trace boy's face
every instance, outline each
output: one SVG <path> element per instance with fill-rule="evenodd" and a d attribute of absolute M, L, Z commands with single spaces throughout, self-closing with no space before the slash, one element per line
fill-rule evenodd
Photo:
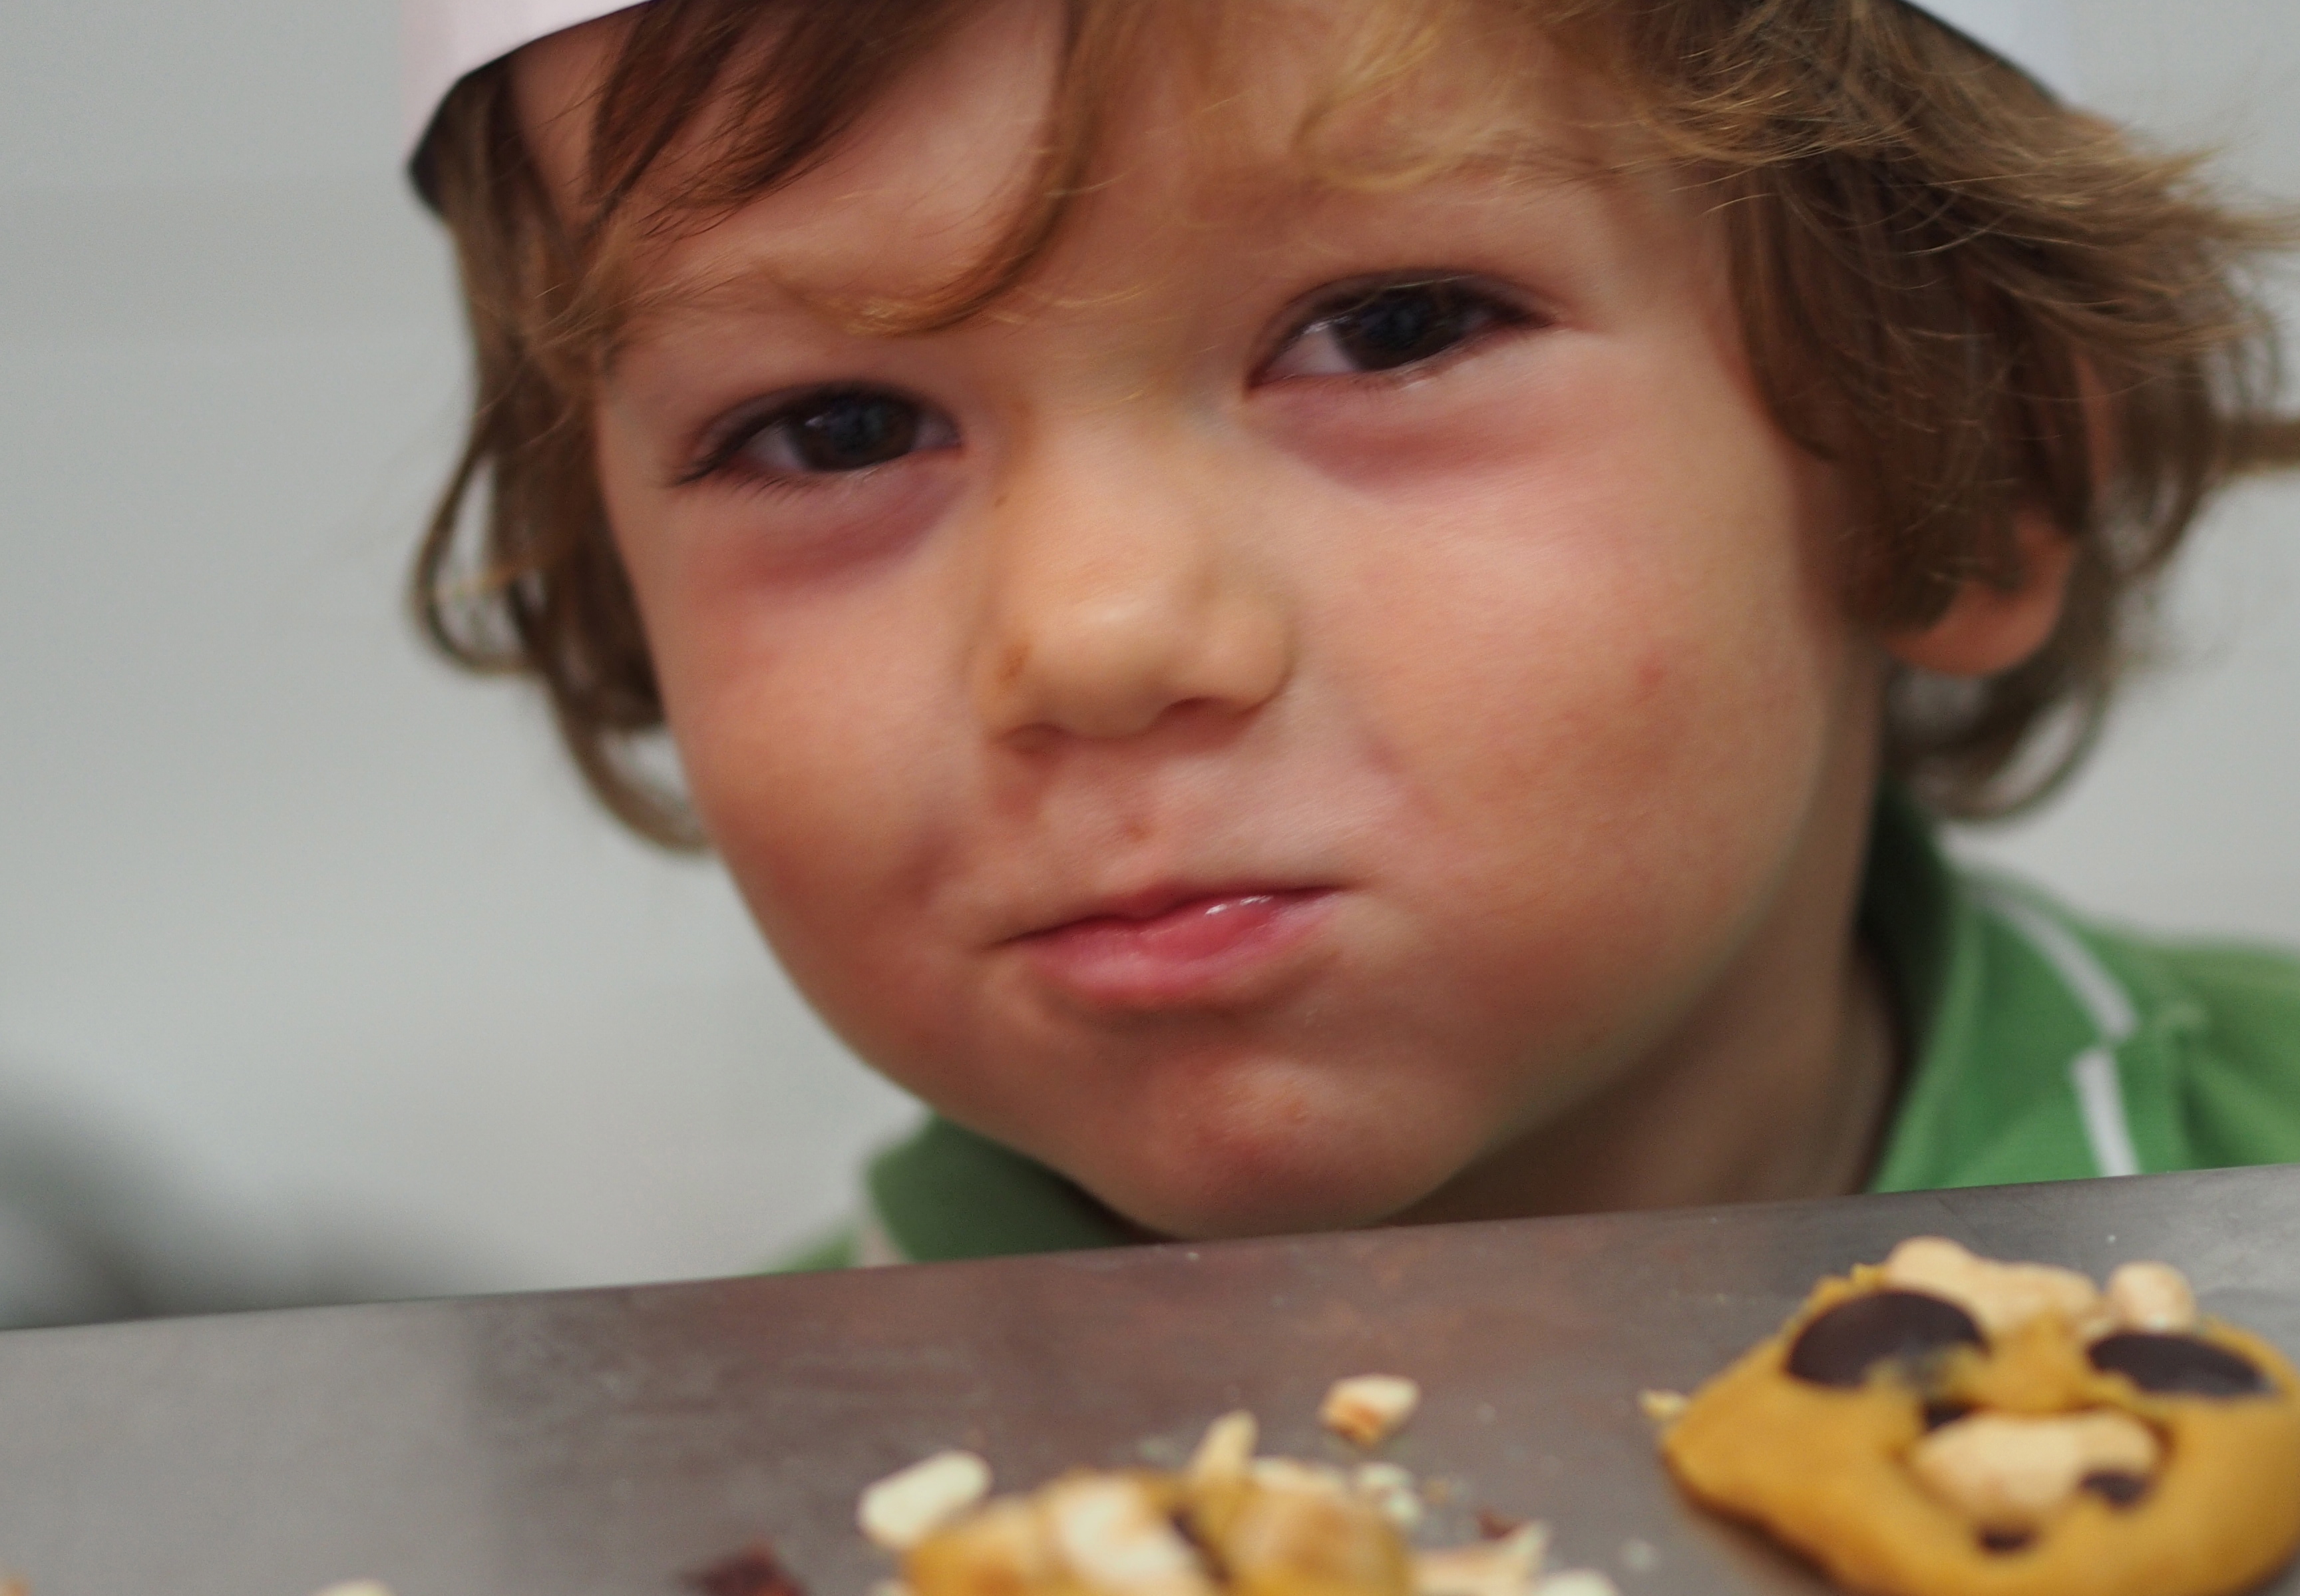
<path fill-rule="evenodd" d="M 1218 1235 L 1366 1223 L 1407 1212 L 1488 1167 L 1581 1105 L 1684 1062 L 1840 952 L 1875 745 L 1873 653 L 1844 620 L 1830 553 L 1844 528 L 1829 478 L 1767 419 L 1738 350 L 1712 227 L 1667 180 L 1482 168 L 1408 186 L 1323 187 L 1289 155 L 1291 129 L 1320 81 L 1316 29 L 1271 34 L 1249 138 L 1208 140 L 1183 96 L 1121 101 L 1104 172 L 1043 268 L 987 314 L 929 335 L 874 336 L 839 308 L 930 292 L 973 263 L 1020 191 L 1052 58 L 1051 8 L 1016 3 L 988 12 L 813 173 L 646 261 L 639 287 L 661 300 L 617 347 L 596 414 L 601 477 L 699 815 L 791 974 L 863 1057 L 948 1115 L 1065 1171 L 1134 1220 L 1178 1235 Z M 521 99 L 547 173 L 571 181 L 586 101 L 613 35 L 591 29 L 522 57 Z M 1563 69 L 1541 79 L 1529 125 L 1566 155 L 1602 155 L 1567 125 L 1595 107 Z"/>

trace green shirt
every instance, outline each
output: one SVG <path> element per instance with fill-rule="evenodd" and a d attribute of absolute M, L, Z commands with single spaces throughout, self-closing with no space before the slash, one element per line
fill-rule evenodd
<path fill-rule="evenodd" d="M 2176 944 L 2101 929 L 2018 883 L 1953 869 L 1916 806 L 1890 791 L 1880 802 L 1864 880 L 1860 924 L 1894 982 L 1914 1064 L 1896 1107 L 1870 1189 L 1886 1191 L 2066 1179 L 2300 1160 L 2300 963 L 2283 954 L 2229 945 Z M 1119 1245 L 1138 1238 L 1123 1222 L 1060 1174 L 937 1117 L 913 1137 L 875 1158 L 867 1174 L 868 1209 L 854 1232 L 830 1240 L 790 1266 L 821 1268 L 862 1262 L 928 1261 Z"/>

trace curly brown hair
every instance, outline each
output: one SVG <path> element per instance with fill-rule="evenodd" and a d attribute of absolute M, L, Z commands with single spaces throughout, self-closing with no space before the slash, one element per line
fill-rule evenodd
<path fill-rule="evenodd" d="M 1652 147 L 1709 193 L 1722 220 L 1742 330 L 1764 400 L 1791 439 L 1839 466 L 1861 499 L 1846 600 L 1858 620 L 1888 630 L 1936 619 L 1962 583 L 2019 580 L 2015 510 L 2041 505 L 2076 546 L 2063 614 L 2046 647 L 2012 670 L 1971 683 L 1900 672 L 1887 703 L 1886 769 L 1946 815 L 2004 815 L 2046 794 L 2081 760 L 2136 645 L 2154 582 L 2214 492 L 2238 474 L 2300 463 L 2300 425 L 2280 413 L 2278 335 L 2252 284 L 2259 266 L 2296 236 L 2288 221 L 2228 205 L 2201 181 L 2196 156 L 2154 155 L 2104 120 L 2060 104 L 2016 71 L 1898 0 L 1368 0 L 1365 41 L 1320 110 L 1379 94 L 1460 28 L 1554 42 L 1609 79 Z M 411 596 L 429 638 L 464 666 L 538 678 L 574 761 L 604 804 L 641 833 L 674 847 L 701 842 L 675 783 L 648 771 L 645 748 L 664 717 L 646 640 L 595 482 L 588 410 L 596 357 L 617 320 L 617 241 L 727 211 L 803 173 L 973 8 L 966 0 L 657 0 L 632 13 L 595 109 L 584 205 L 563 215 L 529 156 L 504 63 L 476 72 L 450 96 L 421 153 L 418 178 L 455 238 L 478 360 L 469 439 L 416 557 Z M 931 305 L 904 309 L 908 327 L 950 325 L 992 304 L 1042 256 L 1095 154 L 1097 108 L 1136 60 L 1153 14 L 1209 0 L 1063 0 L 1066 46 L 1033 195 L 977 270 Z M 719 118 L 710 158 L 663 174 L 708 105 Z"/>

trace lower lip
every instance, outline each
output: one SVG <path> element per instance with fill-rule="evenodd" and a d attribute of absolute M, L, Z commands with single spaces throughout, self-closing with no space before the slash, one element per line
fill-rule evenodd
<path fill-rule="evenodd" d="M 1079 999 L 1100 1006 L 1151 1008 L 1245 996 L 1243 988 L 1310 936 L 1333 894 L 1324 890 L 1213 896 L 1189 901 L 1147 918 L 1105 916 L 1077 921 L 1023 939 L 1016 945 L 1042 976 Z"/>

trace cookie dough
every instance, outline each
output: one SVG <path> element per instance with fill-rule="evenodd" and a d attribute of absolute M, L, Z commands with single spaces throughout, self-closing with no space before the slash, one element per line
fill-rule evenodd
<path fill-rule="evenodd" d="M 1939 1238 L 1914 1238 L 1884 1263 L 1823 1281 L 1788 1324 L 1696 1393 L 1662 1435 L 1662 1454 L 1679 1483 L 1702 1504 L 1765 1527 L 1850 1589 L 1887 1596 L 2225 1596 L 2250 1588 L 2284 1563 L 2300 1542 L 2300 1375 L 2265 1341 L 2197 1314 L 2185 1279 L 2163 1265 L 2126 1265 L 2103 1291 L 2076 1271 L 1982 1259 Z"/>

